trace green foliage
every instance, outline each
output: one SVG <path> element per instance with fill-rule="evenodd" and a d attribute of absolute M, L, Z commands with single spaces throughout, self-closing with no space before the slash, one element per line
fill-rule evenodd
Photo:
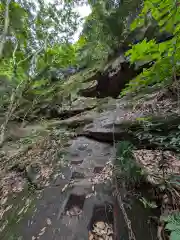
<path fill-rule="evenodd" d="M 170 114 L 172 115 L 167 115 L 166 118 L 160 117 L 155 117 L 149 116 L 151 117 L 146 117 L 136 118 L 135 122 L 129 126 L 129 131 L 133 131 L 133 132 L 138 139 L 143 143 L 144 141 L 148 142 L 153 145 L 153 144 L 159 146 L 160 149 L 169 149 L 173 150 L 177 152 L 180 152 L 180 132 L 179 119 L 178 115 L 174 114 Z"/>
<path fill-rule="evenodd" d="M 140 200 L 143 204 L 145 208 L 157 208 L 157 206 L 155 202 L 147 200 L 146 198 L 142 197 L 141 196 Z"/>
<path fill-rule="evenodd" d="M 136 79 L 132 80 L 127 87 L 124 92 L 124 94 L 141 89 L 144 87 L 158 83 L 164 83 L 162 84 L 172 83 L 174 76 L 176 75 L 178 76 L 180 72 L 180 64 L 179 66 L 180 58 L 180 9 L 178 6 L 178 1 L 170 0 L 161 1 L 159 0 L 145 0 L 143 8 L 139 15 L 134 21 L 131 26 L 131 30 L 133 31 L 147 24 L 152 24 L 153 21 L 157 22 L 158 25 L 161 32 L 165 32 L 173 35 L 173 38 L 171 40 L 161 43 L 156 43 L 155 39 L 149 41 L 145 39 L 133 46 L 126 54 L 129 58 L 131 63 L 136 63 L 139 61 L 151 62 L 153 61 L 156 63 L 148 69 L 144 69 L 143 73 L 139 75 Z"/>
<path fill-rule="evenodd" d="M 166 223 L 165 228 L 166 230 L 170 231 L 170 240 L 179 240 L 180 238 L 180 213 L 178 212 L 175 213 L 171 215 L 166 216 L 168 217 L 163 216 L 161 217 L 161 221 L 164 221 Z"/>
<path fill-rule="evenodd" d="M 23 94 L 21 101 L 30 102 L 34 99 L 40 101 L 51 96 L 59 92 L 63 92 L 64 81 L 53 83 L 49 81 L 51 71 L 61 68 L 67 68 L 70 66 L 88 66 L 93 67 L 105 62 L 107 60 L 109 53 L 113 51 L 125 37 L 124 33 L 127 29 L 127 25 L 130 20 L 129 14 L 133 15 L 141 2 L 140 0 L 126 0 L 122 3 L 119 1 L 72 1 L 66 0 L 56 3 L 52 1 L 38 0 L 35 5 L 34 0 L 11 0 L 9 7 L 9 23 L 6 42 L 5 41 L 3 52 L 3 57 L 0 61 L 0 74 L 10 82 L 15 82 L 17 87 L 20 83 Z M 83 31 L 79 39 L 76 43 L 72 44 L 72 37 L 81 21 L 74 9 L 77 6 L 88 2 L 91 6 L 93 12 L 87 17 L 83 27 Z M 0 30 L 3 30 L 3 26 L 5 22 L 4 15 L 6 7 L 6 0 L 3 0 L 0 6 L 0 19 L 2 24 Z M 73 88 L 78 88 L 82 81 L 77 81 L 77 83 L 73 83 Z"/>
<path fill-rule="evenodd" d="M 15 92 L 16 100 L 18 95 L 21 99 L 21 103 L 26 102 L 31 102 L 31 106 L 34 99 L 36 102 L 46 98 L 48 99 L 51 94 L 51 100 L 54 96 L 54 93 L 58 91 L 60 85 L 54 86 L 47 81 L 49 76 L 47 73 L 43 75 L 44 70 L 56 68 L 64 68 L 77 64 L 77 50 L 82 43 L 82 39 L 78 44 L 74 45 L 70 43 L 73 35 L 76 31 L 80 21 L 78 14 L 74 11 L 74 7 L 81 2 L 75 1 L 61 1 L 61 3 L 48 2 L 43 0 L 39 0 L 35 2 L 31 0 L 22 1 L 18 0 L 13 0 L 9 2 L 8 20 L 8 29 L 5 38 L 5 43 L 3 47 L 3 54 L 1 59 L 0 57 L 0 77 L 4 79 L 8 83 L 5 85 L 13 85 L 14 93 L 18 87 L 18 94 Z M 7 15 L 5 18 L 6 5 L 9 1 L 3 0 L 0 4 L 0 31 L 3 32 L 5 22 Z M 1 105 L 7 106 L 7 101 L 10 96 L 6 94 L 6 88 L 1 99 Z"/>
<path fill-rule="evenodd" d="M 116 165 L 118 173 L 120 177 L 123 177 L 125 183 L 129 184 L 133 183 L 132 184 L 138 183 L 141 181 L 142 175 L 141 169 L 138 167 L 133 156 L 132 149 L 133 151 L 133 146 L 130 142 L 124 141 L 121 142 L 117 144 L 116 161 Z"/>
<path fill-rule="evenodd" d="M 40 70 L 45 67 L 48 66 L 49 66 L 52 68 L 56 68 L 60 67 L 63 68 L 63 67 L 67 68 L 68 66 L 72 66 L 76 64 L 76 50 L 74 46 L 70 44 L 56 44 L 52 47 L 47 47 L 43 53 L 38 56 L 37 61 L 37 69 Z"/>
<path fill-rule="evenodd" d="M 61 5 L 53 3 L 46 3 L 42 0 L 38 0 L 36 5 L 33 1 L 13 1 L 10 2 L 9 11 L 9 16 L 8 39 L 5 44 L 3 55 L 3 61 L 12 57 L 14 51 L 16 62 L 21 62 L 18 67 L 22 66 L 25 72 L 29 70 L 35 62 L 31 62 L 33 55 L 37 54 L 37 57 L 41 57 L 41 65 L 42 63 L 42 56 L 44 56 L 44 65 L 51 64 L 57 64 L 55 65 L 61 64 L 63 59 L 68 57 L 69 59 L 75 57 L 68 54 L 71 53 L 75 50 L 70 48 L 70 44 L 65 44 L 70 41 L 73 35 L 77 28 L 79 19 L 77 13 L 73 12 L 74 2 L 70 1 L 62 1 Z M 5 2 L 0 4 L 1 22 L 4 23 Z M 57 59 L 60 57 L 61 61 Z M 34 69 L 37 67 L 33 65 Z M 62 5 L 64 7 L 62 10 Z M 3 25 L 0 27 L 3 28 Z M 25 60 L 27 57 L 27 61 Z"/>
<path fill-rule="evenodd" d="M 124 0 L 123 2 L 119 0 L 117 1 L 113 0 L 113 1 L 104 0 L 106 1 L 89 1 L 92 9 L 92 13 L 87 17 L 83 27 L 82 35 L 86 38 L 86 44 L 83 48 L 83 56 L 81 56 L 82 61 L 86 61 L 89 63 L 95 62 L 101 60 L 107 60 L 108 55 L 114 53 L 119 47 L 129 33 L 128 28 L 129 22 L 131 22 L 134 17 L 137 13 L 142 1 L 140 0 Z"/>
<path fill-rule="evenodd" d="M 160 147 L 164 149 L 169 149 L 174 150 L 178 152 L 180 152 L 180 132 L 177 128 L 177 130 L 169 131 L 168 135 L 165 134 L 163 130 L 159 130 L 157 127 L 156 131 L 153 131 L 149 124 L 149 128 L 145 127 L 145 128 L 136 132 L 136 136 L 143 142 L 144 140 L 148 140 L 150 143 L 155 144 Z"/>

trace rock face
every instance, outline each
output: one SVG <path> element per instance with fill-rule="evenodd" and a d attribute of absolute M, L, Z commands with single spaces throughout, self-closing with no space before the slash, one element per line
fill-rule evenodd
<path fill-rule="evenodd" d="M 71 97 L 69 95 L 69 99 L 63 104 L 59 103 L 55 103 L 51 105 L 47 106 L 43 106 L 45 107 L 39 111 L 39 115 L 42 115 L 49 119 L 53 118 L 66 119 L 72 117 L 76 115 L 92 109 L 96 107 L 96 100 L 91 98 L 87 99 L 83 98 L 83 97 L 78 99 L 74 101 L 71 101 Z"/>
<path fill-rule="evenodd" d="M 96 99 L 82 97 L 77 99 L 71 99 L 71 94 L 69 94 L 67 98 L 64 101 L 61 99 L 54 100 L 53 102 L 45 101 L 40 104 L 41 105 L 37 104 L 31 113 L 27 114 L 26 118 L 28 121 L 37 119 L 41 118 L 50 119 L 57 118 L 62 120 L 65 119 L 69 118 L 84 112 L 91 110 L 96 107 L 97 103 Z M 17 118 L 21 121 L 24 117 L 24 111 L 23 107 L 21 111 L 21 109 L 17 111 Z"/>
<path fill-rule="evenodd" d="M 107 104 L 106 111 L 102 113 L 100 113 L 98 117 L 94 119 L 93 123 L 86 125 L 83 130 L 82 135 L 84 135 L 90 138 L 96 139 L 96 140 L 104 142 L 113 142 L 113 137 L 117 140 L 127 140 L 127 138 L 132 140 L 132 134 L 128 133 L 125 128 L 121 127 L 121 125 L 125 120 L 127 121 L 138 118 L 143 116 L 142 112 L 138 111 L 134 114 L 131 113 L 131 110 L 125 109 L 126 103 L 127 102 L 122 100 L 124 99 L 120 99 L 110 103 L 110 104 L 112 108 Z"/>
<path fill-rule="evenodd" d="M 141 102 L 141 101 L 134 103 L 134 107 L 128 105 L 126 98 L 117 100 L 115 105 L 112 104 L 112 109 L 108 109 L 104 112 L 99 114 L 99 116 L 90 124 L 85 126 L 81 135 L 104 142 L 113 142 L 114 140 L 119 141 L 123 140 L 130 141 L 134 144 L 139 147 L 143 146 L 150 147 L 158 147 L 154 142 L 150 142 L 148 138 L 143 138 L 139 137 L 137 133 L 138 131 L 145 132 L 146 130 L 143 123 L 150 121 L 150 123 L 154 124 L 149 131 L 156 131 L 157 127 L 156 124 L 158 121 L 158 130 L 160 127 L 162 131 L 166 132 L 172 130 L 172 128 L 176 128 L 179 121 L 179 117 L 176 111 L 177 109 L 175 105 L 169 98 L 160 96 L 158 92 L 155 94 L 150 94 L 146 96 L 148 100 Z M 107 107 L 110 108 L 110 106 Z"/>
<path fill-rule="evenodd" d="M 55 127 L 59 127 L 57 128 L 63 127 L 74 128 L 81 127 L 92 122 L 94 122 L 93 121 L 97 114 L 98 115 L 95 111 L 87 111 L 89 112 L 82 113 L 64 120 L 55 120 L 48 123 L 48 126 L 49 128 L 54 126 Z"/>
<path fill-rule="evenodd" d="M 141 73 L 144 67 L 148 67 L 151 65 L 148 63 L 144 63 L 140 64 L 140 66 L 131 65 L 128 61 L 126 61 L 123 55 L 124 54 L 122 54 L 105 67 L 104 71 L 100 72 L 97 72 L 94 76 L 89 79 L 85 80 L 88 81 L 96 81 L 96 83 L 92 85 L 92 86 L 85 89 L 81 89 L 79 92 L 80 95 L 86 97 L 91 97 L 104 98 L 109 96 L 115 98 L 117 98 L 122 90 L 129 82 L 131 80 L 139 74 Z"/>
<path fill-rule="evenodd" d="M 125 62 L 118 66 L 118 69 L 109 69 L 104 73 L 99 74 L 99 77 L 96 73 L 95 77 L 97 78 L 97 82 L 95 86 L 90 87 L 86 89 L 79 90 L 79 94 L 85 97 L 93 97 L 102 98 L 110 96 L 116 98 L 118 97 L 120 92 L 130 80 L 137 76 L 139 72 L 134 70 L 134 67 L 131 67 L 129 63 Z"/>
<path fill-rule="evenodd" d="M 85 126 L 81 135 L 94 139 L 89 139 L 82 136 L 75 136 L 65 144 L 64 142 L 67 136 L 61 132 L 55 131 L 57 135 L 53 136 L 52 132 L 47 138 L 37 143 L 30 149 L 26 153 L 21 159 L 24 165 L 28 163 L 24 171 L 22 170 L 18 176 L 23 185 L 20 174 L 26 174 L 29 183 L 38 190 L 42 190 L 42 196 L 39 198 L 34 195 L 35 203 L 35 210 L 32 216 L 28 213 L 19 220 L 17 224 L 18 233 L 25 239 L 34 239 L 51 240 L 52 236 L 56 239 L 68 239 L 72 240 L 87 239 L 95 240 L 100 239 L 112 240 L 116 234 L 116 229 L 114 226 L 114 215 L 119 215 L 118 229 L 120 230 L 119 238 L 125 236 L 126 229 L 122 223 L 123 219 L 114 206 L 114 199 L 112 196 L 113 187 L 112 183 L 113 169 L 113 164 L 115 157 L 115 148 L 110 143 L 102 143 L 102 141 L 111 143 L 115 140 L 121 140 L 138 141 L 132 131 L 127 131 L 134 127 L 133 123 L 138 123 L 137 118 L 145 117 L 152 107 L 153 103 L 162 112 L 165 105 L 165 100 L 159 100 L 159 106 L 154 100 L 156 96 L 152 95 L 153 102 L 149 99 L 145 106 L 137 103 L 134 112 L 132 106 L 127 106 L 127 98 L 115 100 L 111 98 L 107 103 L 104 99 L 95 100 L 102 106 L 105 112 L 97 113 L 93 111 L 61 121 L 53 122 L 49 125 L 77 126 L 81 123 L 92 121 L 92 123 Z M 81 101 L 74 102 L 74 107 L 85 108 L 91 105 L 90 102 L 86 103 Z M 10 239 L 9 234 L 9 224 L 3 232 L 5 239 Z M 147 235 L 147 240 L 151 238 L 151 229 L 143 227 Z M 140 159 L 140 154 L 145 155 L 143 151 L 139 152 L 133 152 L 139 155 L 138 161 L 140 165 L 144 158 Z M 17 185 L 11 190 L 15 191 L 21 191 L 21 186 Z M 164 110 L 171 109 L 171 104 L 167 109 L 167 101 Z M 10 175 L 8 179 L 10 183 L 9 179 L 15 175 Z M 43 180 L 43 185 L 38 182 Z M 177 169 L 179 172 L 179 164 Z M 94 140 L 99 140 L 100 142 Z"/>
<path fill-rule="evenodd" d="M 94 85 L 85 89 L 81 89 L 79 92 L 80 95 L 86 97 L 93 97 L 102 98 L 110 96 L 110 97 L 117 98 L 122 90 L 129 82 L 143 71 L 143 68 L 149 68 L 152 64 L 152 62 L 136 63 L 136 65 L 132 65 L 125 57 L 125 52 L 130 49 L 130 44 L 136 44 L 142 40 L 146 38 L 149 40 L 155 38 L 158 43 L 164 42 L 169 40 L 173 37 L 171 34 L 159 32 L 159 28 L 156 23 L 151 24 L 129 34 L 123 43 L 121 47 L 115 50 L 114 55 L 114 59 L 111 60 L 102 72 L 99 71 L 93 76 L 86 80 L 91 81 L 95 80 L 98 82 Z"/>

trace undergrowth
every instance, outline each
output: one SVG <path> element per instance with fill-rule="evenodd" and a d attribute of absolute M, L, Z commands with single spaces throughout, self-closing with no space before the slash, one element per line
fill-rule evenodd
<path fill-rule="evenodd" d="M 136 92 L 154 85 L 159 85 L 163 86 L 172 85 L 176 88 L 179 94 L 178 82 L 180 71 L 179 63 L 180 49 L 180 23 L 180 14 L 179 1 L 167 0 L 163 1 L 157 0 L 145 0 L 143 4 L 143 8 L 139 14 L 131 24 L 131 31 L 139 29 L 147 24 L 152 24 L 154 20 L 158 25 L 158 27 L 161 33 L 168 33 L 168 36 L 172 36 L 167 40 L 158 42 L 156 38 L 152 39 L 145 38 L 136 44 L 131 44 L 131 49 L 126 52 L 126 56 L 129 58 L 131 63 L 134 64 L 138 63 L 139 61 L 152 63 L 149 68 L 143 69 L 143 72 L 130 82 L 124 90 L 123 93 L 125 95 L 130 92 Z"/>
<path fill-rule="evenodd" d="M 170 232 L 170 240 L 179 240 L 180 238 L 180 213 L 178 212 L 175 213 L 171 215 L 165 216 L 167 217 L 163 216 L 161 217 L 161 221 L 164 221 L 166 223 L 165 228 L 166 230 Z"/>
<path fill-rule="evenodd" d="M 152 131 L 145 128 L 144 130 L 140 130 L 136 132 L 136 135 L 141 141 L 146 140 L 155 145 L 159 146 L 160 149 L 176 151 L 176 152 L 180 152 L 180 133 L 179 128 L 169 131 L 168 135 L 166 135 L 166 134 L 163 130 L 157 129 L 157 131 Z"/>
<path fill-rule="evenodd" d="M 142 178 L 142 173 L 141 168 L 137 165 L 133 156 L 133 152 L 134 147 L 130 142 L 126 141 L 122 141 L 117 144 L 116 161 L 116 172 L 118 176 L 118 177 L 122 178 L 127 185 L 131 185 L 138 184 L 141 182 Z"/>

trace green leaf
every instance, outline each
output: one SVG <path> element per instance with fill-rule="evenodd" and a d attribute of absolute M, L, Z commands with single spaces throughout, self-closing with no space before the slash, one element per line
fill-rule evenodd
<path fill-rule="evenodd" d="M 168 223 L 167 225 L 166 223 L 165 229 L 172 231 L 173 230 L 180 230 L 180 224 L 176 223 Z"/>
<path fill-rule="evenodd" d="M 179 240 L 180 238 L 180 231 L 174 231 L 172 232 L 171 232 L 170 236 L 170 240 Z"/>

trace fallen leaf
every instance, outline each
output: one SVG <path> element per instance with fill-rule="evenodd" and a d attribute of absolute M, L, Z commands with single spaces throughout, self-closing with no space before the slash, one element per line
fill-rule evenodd
<path fill-rule="evenodd" d="M 52 222 L 50 218 L 47 218 L 46 223 L 47 221 L 47 225 L 52 225 Z"/>
<path fill-rule="evenodd" d="M 66 184 L 65 184 L 64 188 L 60 191 L 63 192 L 67 189 L 65 188 L 68 188 L 69 184 L 70 183 Z"/>
<path fill-rule="evenodd" d="M 2 198 L 0 202 L 3 206 L 7 201 L 7 197 L 3 198 Z"/>
<path fill-rule="evenodd" d="M 42 236 L 45 232 L 46 228 L 45 226 L 44 229 L 43 227 L 38 235 L 38 236 Z"/>

